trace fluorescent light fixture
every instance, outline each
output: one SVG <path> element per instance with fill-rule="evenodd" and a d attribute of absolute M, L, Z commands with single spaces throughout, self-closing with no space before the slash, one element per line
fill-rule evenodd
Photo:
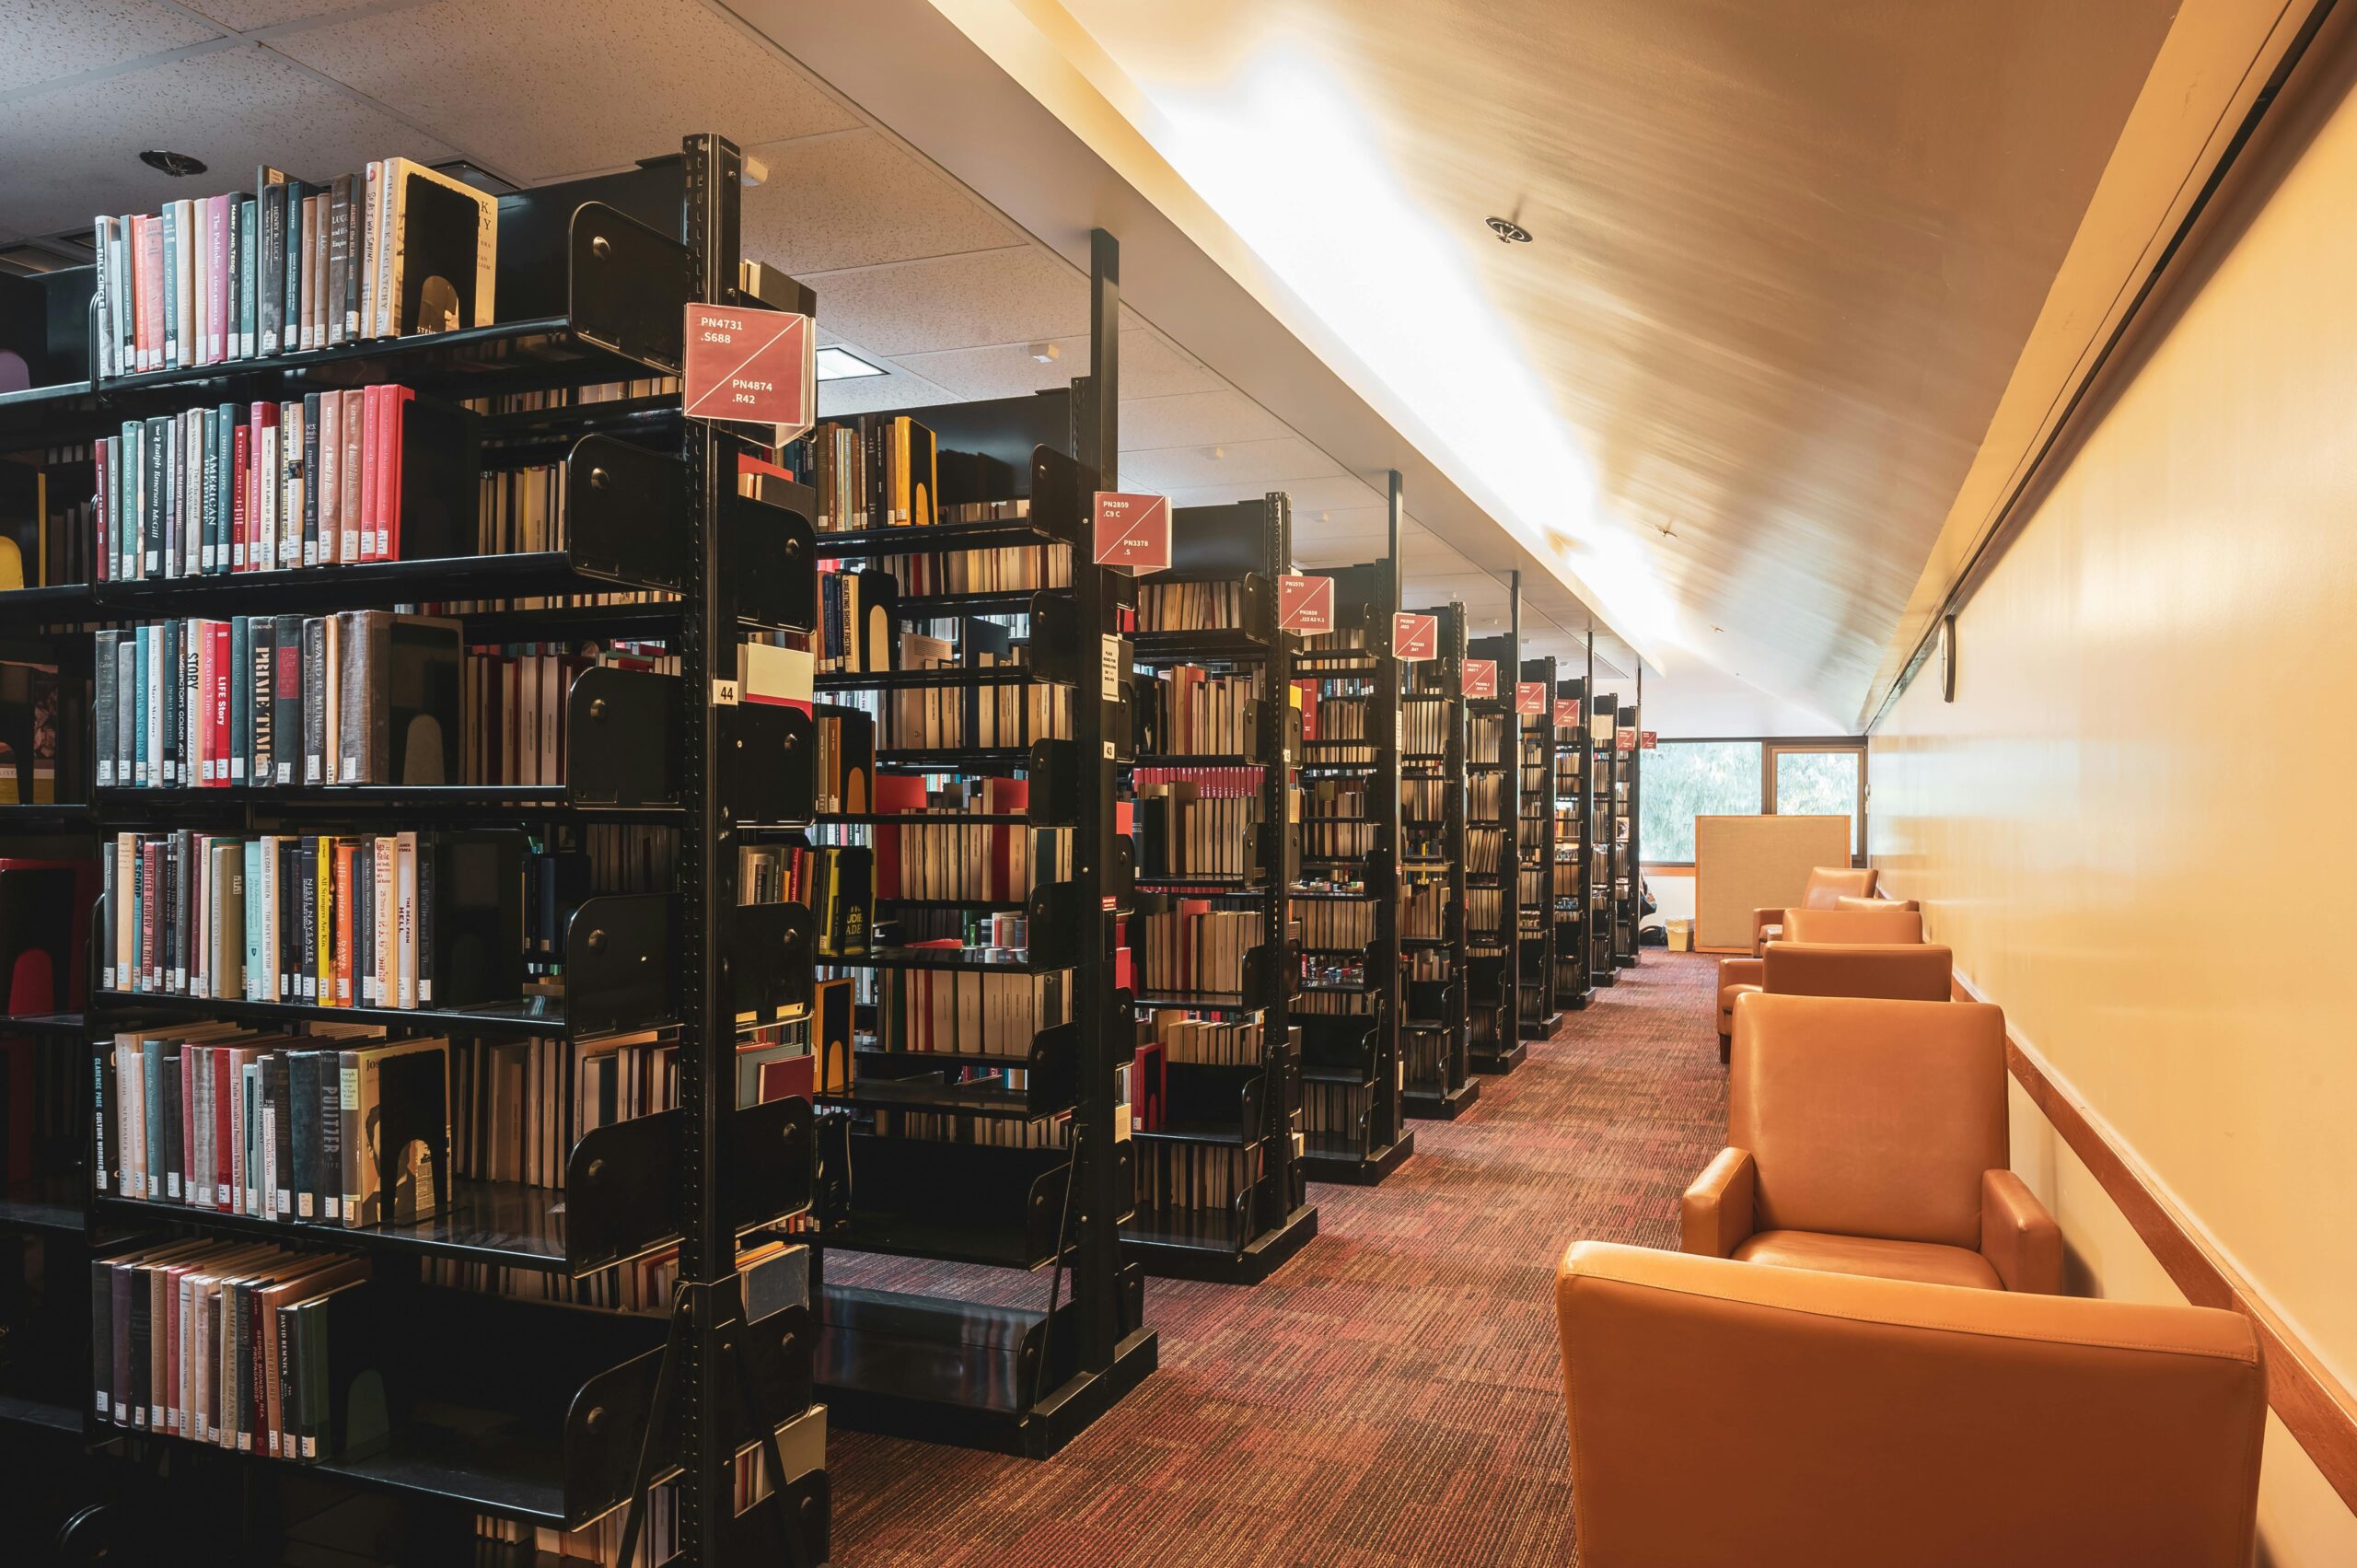
<path fill-rule="evenodd" d="M 820 382 L 887 375 L 885 368 L 864 360 L 846 350 L 837 346 L 822 346 L 816 351 L 816 378 Z"/>

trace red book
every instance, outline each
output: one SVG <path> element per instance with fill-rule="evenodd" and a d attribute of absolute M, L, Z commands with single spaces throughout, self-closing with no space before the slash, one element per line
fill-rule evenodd
<path fill-rule="evenodd" d="M 240 422 L 234 429 L 233 452 L 232 571 L 249 570 L 248 561 L 251 453 L 251 425 Z"/>
<path fill-rule="evenodd" d="M 381 385 L 371 385 L 362 389 L 363 409 L 362 430 L 363 443 L 356 470 L 361 478 L 360 519 L 361 534 L 359 557 L 363 562 L 382 559 L 377 533 L 380 512 L 377 479 L 374 466 L 376 456 L 382 449 L 377 440 L 381 412 Z"/>
<path fill-rule="evenodd" d="M 134 216 L 134 343 L 138 370 L 152 370 L 160 367 L 164 335 L 163 312 L 163 247 L 160 217 L 149 214 Z"/>
<path fill-rule="evenodd" d="M 231 708 L 234 671 L 233 643 L 229 622 L 217 621 L 208 623 L 207 633 L 211 647 L 210 670 L 211 732 L 207 754 L 213 761 L 214 784 L 226 788 L 231 782 Z"/>
<path fill-rule="evenodd" d="M 385 389 L 385 441 L 378 462 L 385 474 L 378 528 L 379 560 L 401 560 L 401 457 L 403 442 L 403 409 L 413 394 L 411 389 L 391 384 Z"/>

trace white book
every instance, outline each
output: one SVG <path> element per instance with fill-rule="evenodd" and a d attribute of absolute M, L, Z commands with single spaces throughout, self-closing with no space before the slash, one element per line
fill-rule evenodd
<path fill-rule="evenodd" d="M 361 268 L 361 307 L 359 316 L 351 323 L 350 335 L 356 337 L 374 336 L 377 297 L 377 225 L 383 161 L 372 160 L 366 165 L 364 180 L 365 195 L 352 252 L 354 262 Z"/>
<path fill-rule="evenodd" d="M 199 200 L 187 203 L 188 220 L 182 230 L 182 255 L 191 257 L 181 298 L 188 310 L 188 325 L 184 330 L 183 343 L 191 346 L 185 357 L 193 366 L 212 365 L 215 357 L 208 306 L 213 285 L 209 231 L 210 202 Z"/>
<path fill-rule="evenodd" d="M 183 1055 L 190 1058 L 192 1126 L 190 1179 L 185 1189 L 185 1202 L 197 1208 L 213 1207 L 215 1186 L 213 1081 L 210 1058 L 213 1048 L 184 1043 Z"/>
<path fill-rule="evenodd" d="M 272 570 L 276 568 L 276 543 L 280 494 L 278 486 L 267 479 L 279 471 L 279 431 L 273 424 L 259 429 L 252 439 L 256 481 L 251 486 L 250 505 L 259 506 L 259 516 L 250 530 L 257 570 Z"/>
<path fill-rule="evenodd" d="M 404 1009 L 419 1006 L 417 940 L 417 873 L 418 838 L 412 830 L 397 834 L 396 863 L 397 904 L 396 916 L 399 949 L 396 958 L 397 1005 Z"/>
<path fill-rule="evenodd" d="M 390 238 L 398 226 L 400 177 L 409 166 L 409 159 L 396 157 L 384 160 L 378 168 L 379 180 L 371 220 L 376 240 L 373 272 L 374 281 L 374 320 L 372 335 L 380 338 L 392 335 L 393 245 Z"/>
<path fill-rule="evenodd" d="M 178 244 L 178 339 L 180 366 L 192 366 L 198 362 L 199 346 L 196 328 L 201 315 L 196 304 L 195 258 L 201 245 L 196 216 L 196 203 L 192 199 L 183 199 L 172 203 L 176 215 Z"/>

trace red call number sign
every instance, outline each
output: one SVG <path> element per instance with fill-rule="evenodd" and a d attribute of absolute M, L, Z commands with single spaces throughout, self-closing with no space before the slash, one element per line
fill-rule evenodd
<path fill-rule="evenodd" d="M 1435 656 L 1437 648 L 1437 619 L 1434 615 L 1398 612 L 1394 616 L 1394 655 L 1402 661 L 1428 660 Z"/>
<path fill-rule="evenodd" d="M 689 416 L 784 426 L 785 440 L 807 431 L 816 420 L 815 333 L 810 317 L 794 313 L 730 308 L 691 302 L 685 307 L 685 347 L 681 377 L 682 412 Z"/>
<path fill-rule="evenodd" d="M 1618 749 L 1623 751 L 1635 751 L 1638 744 L 1638 733 L 1632 728 L 1620 728 L 1616 733 L 1616 745 Z"/>
<path fill-rule="evenodd" d="M 1329 576 L 1284 575 L 1279 577 L 1279 628 L 1307 633 L 1317 633 L 1333 631 L 1334 599 L 1334 580 Z"/>
<path fill-rule="evenodd" d="M 1497 689 L 1497 669 L 1495 660 L 1468 659 L 1464 665 L 1463 695 L 1469 699 L 1493 698 Z"/>
<path fill-rule="evenodd" d="M 1542 682 L 1518 682 L 1515 687 L 1515 711 L 1519 716 L 1538 716 L 1547 713 L 1546 685 Z"/>
<path fill-rule="evenodd" d="M 1581 701 L 1577 699 L 1561 699 L 1554 703 L 1554 724 L 1557 728 L 1575 729 L 1581 722 Z"/>

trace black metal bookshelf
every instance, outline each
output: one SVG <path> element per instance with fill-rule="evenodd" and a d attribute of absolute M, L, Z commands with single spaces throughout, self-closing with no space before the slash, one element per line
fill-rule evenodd
<path fill-rule="evenodd" d="M 1178 665 L 1258 682 L 1248 710 L 1249 750 L 1237 756 L 1171 752 L 1154 733 L 1138 736 L 1133 767 L 1167 783 L 1239 769 L 1252 781 L 1257 820 L 1248 830 L 1243 870 L 1223 877 L 1139 862 L 1132 917 L 1175 910 L 1181 901 L 1260 914 L 1261 943 L 1246 955 L 1241 989 L 1220 995 L 1158 992 L 1141 981 L 1130 996 L 1142 1022 L 1163 1012 L 1227 1021 L 1258 1017 L 1261 1060 L 1234 1064 L 1167 1061 L 1155 1122 L 1136 1127 L 1138 1191 L 1122 1231 L 1123 1252 L 1153 1274 L 1252 1284 L 1264 1278 L 1315 1237 L 1318 1223 L 1295 1146 L 1303 1083 L 1289 1011 L 1295 968 L 1285 960 L 1291 882 L 1298 854 L 1289 819 L 1295 764 L 1302 753 L 1300 714 L 1291 686 L 1299 637 L 1278 627 L 1278 582 L 1291 555 L 1290 505 L 1283 494 L 1255 501 L 1178 510 L 1173 517 L 1171 569 L 1138 578 L 1142 608 L 1150 589 L 1167 585 L 1233 585 L 1234 623 L 1137 631 L 1132 642 L 1142 679 Z M 1224 1201 L 1148 1202 L 1149 1194 L 1190 1199 L 1224 1191 Z M 1144 729 L 1146 703 L 1132 704 Z"/>
<path fill-rule="evenodd" d="M 1468 901 L 1468 713 L 1463 686 L 1469 632 L 1464 606 L 1453 602 L 1432 610 L 1438 635 L 1434 657 L 1405 666 L 1402 703 L 1417 749 L 1402 751 L 1403 899 L 1412 900 L 1430 888 L 1439 889 L 1437 927 L 1402 936 L 1403 1005 L 1400 1035 L 1404 1077 L 1403 1108 L 1412 1117 L 1452 1120 L 1478 1099 L 1479 1085 L 1470 1075 Z"/>
<path fill-rule="evenodd" d="M 1514 708 L 1521 664 L 1518 635 L 1513 630 L 1469 642 L 1469 657 L 1492 660 L 1496 668 L 1496 695 L 1467 700 L 1467 982 L 1469 1064 L 1474 1072 L 1494 1072 L 1518 1044 L 1515 976 L 1519 960 L 1518 878 L 1520 723 Z"/>
<path fill-rule="evenodd" d="M 1588 754 L 1586 812 L 1589 875 L 1589 926 L 1585 947 L 1591 986 L 1615 984 L 1620 968 L 1616 942 L 1619 911 L 1617 889 L 1620 863 L 1616 842 L 1619 777 L 1617 734 L 1620 710 L 1616 694 L 1596 692 L 1593 676 L 1587 683 L 1591 695 L 1583 718 Z"/>
<path fill-rule="evenodd" d="M 1304 848 L 1293 893 L 1297 905 L 1327 901 L 1366 908 L 1369 938 L 1363 946 L 1322 951 L 1306 939 L 1295 949 L 1301 967 L 1293 1010 L 1302 1052 L 1304 1167 L 1311 1179 L 1362 1185 L 1376 1184 L 1412 1153 L 1414 1133 L 1404 1125 L 1399 1028 L 1402 1000 L 1399 962 L 1401 667 L 1394 653 L 1394 615 L 1399 604 L 1396 542 L 1404 514 L 1399 475 L 1393 473 L 1389 484 L 1391 552 L 1383 560 L 1324 571 L 1334 582 L 1335 631 L 1305 638 L 1295 676 L 1313 683 L 1317 734 L 1305 720 L 1301 780 L 1306 795 L 1330 779 L 1339 790 L 1356 788 L 1366 848 L 1358 854 L 1320 854 L 1307 838 L 1313 818 L 1304 810 Z M 1359 714 L 1355 737 L 1337 738 L 1329 721 L 1339 710 Z"/>
<path fill-rule="evenodd" d="M 743 824 L 794 827 L 810 804 L 808 717 L 737 704 L 720 693 L 745 631 L 808 632 L 816 623 L 813 498 L 797 485 L 759 503 L 737 494 L 738 435 L 678 417 L 675 396 L 626 441 L 593 429 L 614 411 L 588 403 L 537 412 L 531 424 L 580 482 L 568 488 L 566 549 L 532 555 L 479 555 L 42 587 L 0 597 L 6 625 L 462 603 L 468 643 L 633 634 L 662 640 L 679 663 L 676 676 L 586 670 L 569 692 L 576 743 L 563 786 L 101 791 L 74 828 L 87 855 L 98 833 L 172 826 L 239 833 L 281 823 L 497 829 L 521 842 L 570 846 L 583 823 L 627 821 L 671 834 L 677 876 L 670 892 L 585 897 L 562 923 L 564 989 L 432 1008 L 319 1006 L 89 986 L 87 1009 L 39 1021 L 80 1087 L 86 1136 L 94 1072 L 118 1029 L 204 1017 L 288 1028 L 325 1021 L 377 1025 L 392 1037 L 524 1038 L 586 1051 L 622 1031 L 652 1031 L 676 1064 L 674 1109 L 596 1128 L 569 1149 L 561 1187 L 459 1178 L 432 1220 L 352 1229 L 136 1198 L 114 1191 L 87 1144 L 36 1191 L 10 1190 L 0 1228 L 36 1229 L 101 1260 L 139 1240 L 210 1236 L 369 1257 L 370 1283 L 333 1300 L 333 1387 L 380 1386 L 392 1421 L 382 1448 L 298 1466 L 92 1418 L 87 1345 L 54 1347 L 77 1384 L 72 1431 L 120 1461 L 104 1486 L 115 1502 L 75 1528 L 136 1554 L 145 1532 L 195 1509 L 232 1519 L 239 1556 L 273 1551 L 286 1527 L 282 1493 L 296 1476 L 399 1497 L 415 1560 L 457 1560 L 471 1549 L 477 1515 L 570 1530 L 622 1509 L 629 1537 L 644 1530 L 652 1489 L 668 1485 L 685 1562 L 825 1560 L 830 1525 L 823 1411 L 812 1400 L 813 1321 L 800 1286 L 750 1299 L 737 1265 L 740 1237 L 790 1225 L 813 1200 L 817 1143 L 807 1100 L 738 1105 L 735 1051 L 744 1028 L 805 1022 L 813 978 L 809 912 L 797 905 L 741 905 L 735 835 Z M 677 375 L 688 301 L 761 305 L 739 287 L 741 155 L 723 137 L 700 135 L 624 174 L 538 188 L 500 199 L 497 325 L 185 369 L 101 378 L 92 371 L 89 273 L 52 275 L 43 288 L 81 292 L 52 309 L 42 375 L 72 374 L 0 401 L 0 447 L 87 441 L 132 416 L 385 380 L 454 397 L 497 396 Z M 644 1315 L 486 1294 L 435 1272 L 454 1263 L 578 1282 L 663 1256 L 677 1259 L 669 1299 Z M 768 1491 L 739 1513 L 740 1463 L 760 1453 Z M 659 601 L 616 606 L 575 598 L 620 591 Z"/>
<path fill-rule="evenodd" d="M 1120 1250 L 1138 1155 L 1114 1096 L 1136 1031 L 1115 980 L 1114 923 L 1134 898 L 1129 842 L 1116 832 L 1116 775 L 1132 753 L 1131 644 L 1120 621 L 1129 585 L 1089 557 L 1092 494 L 1114 484 L 1118 249 L 1101 231 L 1094 243 L 1091 374 L 1066 395 L 898 411 L 934 432 L 940 451 L 993 459 L 943 465 L 942 504 L 1022 501 L 1022 515 L 989 522 L 821 534 L 818 553 L 844 562 L 1028 545 L 1062 549 L 1069 560 L 1069 587 L 974 605 L 899 600 L 900 617 L 957 633 L 957 669 L 929 673 L 923 683 L 967 702 L 997 674 L 970 668 L 977 614 L 1007 617 L 1024 651 L 1028 680 L 1065 694 L 1067 732 L 1019 749 L 883 745 L 877 766 L 940 778 L 1027 774 L 1031 796 L 1022 821 L 1004 830 L 1069 834 L 1063 874 L 1031 889 L 1022 950 L 911 947 L 882 939 L 867 954 L 826 961 L 855 975 L 920 968 L 1061 976 L 1071 1016 L 1039 1031 L 1022 1055 L 993 1054 L 961 1024 L 949 1049 L 925 1051 L 888 1035 L 882 1012 L 867 1013 L 849 1091 L 825 1096 L 819 1249 L 1047 1274 L 1039 1307 L 970 1299 L 928 1282 L 900 1289 L 816 1277 L 818 1389 L 842 1425 L 1041 1458 L 1058 1451 L 1155 1368 L 1157 1338 L 1144 1323 L 1144 1271 Z M 884 671 L 832 682 L 888 702 L 905 676 Z M 921 912 L 878 903 L 878 936 Z M 1016 484 L 1016 495 L 968 493 L 993 477 Z M 883 818 L 865 813 L 838 825 L 871 829 Z M 945 899 L 935 914 L 979 907 Z"/>
<path fill-rule="evenodd" d="M 1639 708 L 1634 703 L 1620 706 L 1616 713 L 1613 814 L 1614 818 L 1613 947 L 1615 964 L 1620 968 L 1634 968 L 1639 961 L 1639 939 L 1643 890 L 1638 829 L 1640 749 Z"/>
<path fill-rule="evenodd" d="M 1586 678 L 1575 675 L 1558 681 L 1556 700 L 1575 704 L 1579 721 L 1558 728 L 1554 751 L 1556 783 L 1555 837 L 1550 910 L 1555 931 L 1554 998 L 1557 1007 L 1573 1010 L 1587 1007 L 1592 998 L 1587 953 L 1587 935 L 1593 923 L 1590 892 L 1592 871 L 1586 809 L 1589 737 L 1586 717 Z"/>
<path fill-rule="evenodd" d="M 1528 1041 L 1550 1037 L 1561 1015 L 1555 1002 L 1553 982 L 1558 929 L 1552 916 L 1550 890 L 1557 836 L 1554 759 L 1558 732 L 1555 707 L 1557 661 L 1550 656 L 1524 658 L 1520 671 L 1522 682 L 1540 688 L 1542 712 L 1522 715 L 1517 748 L 1518 828 L 1516 873 L 1519 944 L 1517 980 L 1517 1043 L 1501 1058 L 1494 1071 L 1510 1071 L 1525 1058 Z"/>

